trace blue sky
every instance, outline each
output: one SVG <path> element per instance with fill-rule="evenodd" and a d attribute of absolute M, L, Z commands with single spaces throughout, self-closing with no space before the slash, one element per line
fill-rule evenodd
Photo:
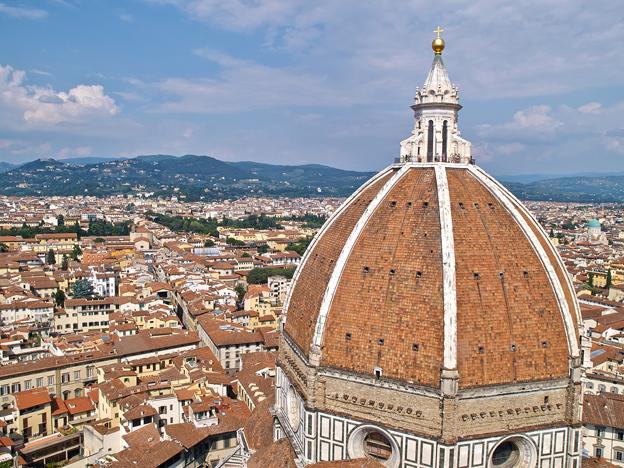
<path fill-rule="evenodd" d="M 410 107 L 416 87 L 422 85 L 432 59 L 432 30 L 440 23 L 447 46 L 443 56 L 451 78 L 459 87 L 464 108 L 460 113 L 461 135 L 473 142 L 473 153 L 479 164 L 495 174 L 560 173 L 624 171 L 624 11 L 621 0 L 603 0 L 599 3 L 568 0 L 458 0 L 447 2 L 388 0 L 263 0 L 0 0 L 0 161 L 21 162 L 39 157 L 130 156 L 141 154 L 205 154 L 228 160 L 250 160 L 285 164 L 319 163 L 357 170 L 379 170 L 398 156 L 399 142 L 409 134 L 413 122 Z"/>

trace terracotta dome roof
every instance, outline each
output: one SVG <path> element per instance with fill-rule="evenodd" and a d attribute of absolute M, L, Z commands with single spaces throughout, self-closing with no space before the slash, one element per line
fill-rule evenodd
<path fill-rule="evenodd" d="M 309 359 L 315 353 L 319 366 L 372 375 L 381 368 L 384 378 L 439 388 L 442 369 L 457 369 L 460 388 L 569 377 L 570 358 L 579 356 L 578 332 L 579 312 L 572 285 L 561 261 L 541 227 L 516 198 L 482 170 L 472 165 L 406 164 L 388 167 L 365 184 L 341 206 L 316 236 L 296 274 L 286 305 L 285 337 Z"/>

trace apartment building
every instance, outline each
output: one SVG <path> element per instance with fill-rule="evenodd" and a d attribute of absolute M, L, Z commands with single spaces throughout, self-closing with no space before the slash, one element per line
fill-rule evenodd
<path fill-rule="evenodd" d="M 227 373 L 232 373 L 240 368 L 240 356 L 245 353 L 260 351 L 264 350 L 264 339 L 261 333 L 233 323 L 215 319 L 205 315 L 198 318 L 198 325 L 197 329 L 201 340 L 204 345 L 211 349 Z"/>
<path fill-rule="evenodd" d="M 106 297 L 101 299 L 68 299 L 65 301 L 64 310 L 58 310 L 54 316 L 54 328 L 59 333 L 71 333 L 79 331 L 107 330 L 109 325 L 109 314 L 120 308 L 119 298 L 110 297 Z"/>
<path fill-rule="evenodd" d="M 52 319 L 54 315 L 54 305 L 51 301 L 35 299 L 18 301 L 5 304 L 0 304 L 0 318 L 4 324 L 10 324 L 27 320 L 34 320 L 37 322 L 46 322 Z"/>
<path fill-rule="evenodd" d="M 157 330 L 142 330 L 138 334 L 121 338 L 116 342 L 100 350 L 65 356 L 44 358 L 34 361 L 23 362 L 0 367 L 0 405 L 8 405 L 11 401 L 11 394 L 36 388 L 45 388 L 49 393 L 66 399 L 83 395 L 85 386 L 98 382 L 96 368 L 104 365 L 130 361 L 167 353 L 177 353 L 196 348 L 199 342 L 197 333 L 180 330 L 159 329 Z"/>
<path fill-rule="evenodd" d="M 605 392 L 597 395 L 585 395 L 583 407 L 583 456 L 602 458 L 616 465 L 624 466 L 624 395 Z"/>

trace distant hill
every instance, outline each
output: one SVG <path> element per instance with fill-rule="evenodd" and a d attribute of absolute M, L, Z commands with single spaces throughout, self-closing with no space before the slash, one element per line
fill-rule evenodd
<path fill-rule="evenodd" d="M 125 159 L 121 157 L 103 157 L 91 156 L 89 157 L 75 157 L 69 158 L 59 159 L 60 162 L 67 164 L 86 165 L 90 165 L 97 164 L 103 162 L 107 162 L 116 160 Z"/>
<path fill-rule="evenodd" d="M 66 160 L 40 159 L 10 169 L 0 175 L 0 195 L 88 195 L 102 196 L 142 192 L 160 196 L 179 196 L 188 200 L 231 198 L 253 195 L 298 197 L 319 196 L 348 196 L 374 173 L 347 171 L 320 165 L 289 166 L 264 164 L 249 162 L 225 162 L 209 156 L 186 155 L 181 157 L 162 155 L 146 155 L 127 159 L 103 158 L 75 158 Z"/>
<path fill-rule="evenodd" d="M 579 176 L 540 180 L 525 184 L 516 182 L 503 182 L 515 195 L 524 200 L 558 201 L 577 202 L 624 202 L 624 175 L 615 175 L 613 176 Z"/>
<path fill-rule="evenodd" d="M 144 155 L 133 158 L 95 157 L 60 160 L 40 159 L 17 166 L 0 162 L 0 195 L 90 195 L 101 196 L 136 193 L 148 193 L 154 196 L 178 196 L 189 201 L 256 196 L 308 197 L 313 196 L 347 196 L 374 174 L 370 172 L 347 171 L 315 164 L 293 166 L 266 164 L 248 161 L 226 162 L 209 156 L 187 155 L 179 157 L 167 155 Z M 523 200 L 537 200 L 591 202 L 624 202 L 624 175 L 589 174 L 569 177 L 543 175 L 503 176 L 497 177 L 512 191 Z"/>
<path fill-rule="evenodd" d="M 6 172 L 7 171 L 16 167 L 16 165 L 6 162 L 4 162 L 0 161 L 0 173 Z"/>
<path fill-rule="evenodd" d="M 582 172 L 584 173 L 564 174 L 530 174 L 508 175 L 496 175 L 495 177 L 502 182 L 515 182 L 524 184 L 528 184 L 539 181 L 567 178 L 583 178 L 588 177 L 595 178 L 599 178 L 615 176 L 624 176 L 624 173 L 620 172 L 615 173 L 613 172 L 606 173 L 594 172 Z"/>

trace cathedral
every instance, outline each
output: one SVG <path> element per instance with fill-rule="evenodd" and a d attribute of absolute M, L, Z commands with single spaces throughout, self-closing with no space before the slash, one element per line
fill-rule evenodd
<path fill-rule="evenodd" d="M 589 243 L 593 245 L 601 245 L 605 246 L 608 245 L 608 241 L 606 233 L 602 231 L 602 227 L 600 222 L 596 219 L 591 219 L 587 224 L 585 233 L 581 234 L 576 237 L 576 243 Z"/>
<path fill-rule="evenodd" d="M 285 318 L 277 368 L 273 431 L 275 440 L 287 438 L 297 467 L 327 461 L 329 466 L 339 466 L 347 460 L 369 459 L 391 468 L 450 468 L 497 467 L 580 468 L 581 360 L 586 347 L 579 342 L 580 309 L 564 265 L 542 228 L 518 199 L 473 162 L 470 142 L 462 138 L 458 129 L 459 93 L 449 78 L 441 56 L 445 45 L 439 30 L 432 44 L 434 59 L 423 86 L 415 92 L 413 133 L 401 143 L 398 161 L 375 175 L 346 200 L 317 234 L 299 266 L 284 306 Z"/>

